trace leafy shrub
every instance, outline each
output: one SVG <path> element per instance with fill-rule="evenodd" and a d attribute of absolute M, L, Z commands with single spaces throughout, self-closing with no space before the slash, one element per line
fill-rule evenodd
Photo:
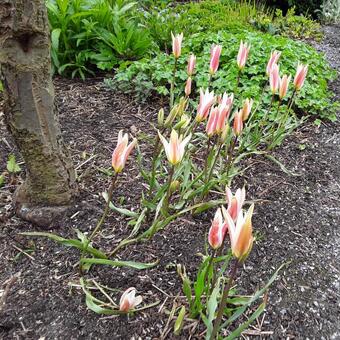
<path fill-rule="evenodd" d="M 338 0 L 324 0 L 320 10 L 319 12 L 321 16 L 322 21 L 328 23 L 339 23 L 340 21 L 340 1 Z"/>
<path fill-rule="evenodd" d="M 235 61 L 238 45 L 241 39 L 250 43 L 252 47 L 248 66 L 241 77 L 247 80 L 247 87 L 241 88 L 242 99 L 250 97 L 258 100 L 266 80 L 265 70 L 260 65 L 265 65 L 272 49 L 282 51 L 282 56 L 280 60 L 282 72 L 294 74 L 296 66 L 296 57 L 301 62 L 309 65 L 309 73 L 304 87 L 296 102 L 297 110 L 311 114 L 334 120 L 336 107 L 332 103 L 332 94 L 327 89 L 327 82 L 332 79 L 335 75 L 322 55 L 318 54 L 313 48 L 304 43 L 295 41 L 285 38 L 261 33 L 244 31 L 240 33 L 222 32 L 213 34 L 207 33 L 199 33 L 185 40 L 184 52 L 192 51 L 197 57 L 197 66 L 198 74 L 194 79 L 196 83 L 196 88 L 207 87 L 208 83 L 208 57 L 211 45 L 219 43 L 223 46 L 218 79 L 213 80 L 212 85 L 213 89 L 219 93 L 232 92 L 237 76 L 237 69 Z M 137 92 L 137 96 L 146 98 L 146 94 L 153 92 L 149 89 L 154 88 L 159 95 L 167 95 L 169 91 L 169 80 L 172 76 L 173 65 L 166 62 L 168 56 L 164 53 L 158 53 L 154 58 L 150 59 L 145 58 L 128 66 L 124 65 L 119 69 L 113 80 L 114 85 L 125 91 Z M 188 56 L 184 56 L 179 59 L 179 69 L 183 70 L 178 72 L 177 80 L 177 90 L 182 92 L 187 75 L 184 71 Z M 148 85 L 145 92 L 143 84 Z"/>
<path fill-rule="evenodd" d="M 275 13 L 275 17 L 272 21 L 265 17 L 260 16 L 256 19 L 252 21 L 253 25 L 258 29 L 267 32 L 271 34 L 279 34 L 283 36 L 290 37 L 298 39 L 308 39 L 312 38 L 318 40 L 322 38 L 321 28 L 320 24 L 309 17 L 301 15 L 295 15 L 295 7 L 290 8 L 285 16 L 283 16 L 281 9 L 277 9 Z"/>
<path fill-rule="evenodd" d="M 48 0 L 47 5 L 51 31 L 52 48 L 51 53 L 54 70 L 60 74 L 72 75 L 72 77 L 78 75 L 84 78 L 86 73 L 92 73 L 97 68 L 107 70 L 118 64 L 119 60 L 136 60 L 146 55 L 150 49 L 151 41 L 145 28 L 141 28 L 133 16 L 133 9 L 135 3 L 107 0 Z"/>
<path fill-rule="evenodd" d="M 156 1 L 156 5 L 140 12 L 142 23 L 149 30 L 150 34 L 161 50 L 168 51 L 171 47 L 171 42 L 169 39 L 171 32 L 182 32 L 187 36 L 200 32 L 204 32 L 208 31 L 213 32 L 243 29 L 253 30 L 254 29 L 250 23 L 251 18 L 264 17 L 271 21 L 273 14 L 264 7 L 250 0 L 237 1 L 229 0 L 220 1 L 214 0 L 207 0 L 198 2 L 189 2 L 185 4 L 180 4 L 174 7 L 167 3 L 166 1 L 162 2 Z"/>

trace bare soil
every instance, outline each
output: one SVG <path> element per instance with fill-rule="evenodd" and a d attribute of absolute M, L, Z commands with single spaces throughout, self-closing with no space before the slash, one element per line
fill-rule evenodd
<path fill-rule="evenodd" d="M 277 339 L 340 339 L 340 148 L 340 124 L 324 122 L 319 128 L 309 122 L 292 134 L 273 154 L 294 176 L 283 172 L 277 164 L 261 156 L 247 160 L 247 165 L 252 165 L 236 183 L 246 185 L 248 199 L 260 199 L 254 218 L 254 229 L 257 234 L 257 241 L 238 281 L 242 292 L 250 294 L 265 282 L 281 263 L 292 261 L 270 288 L 268 307 L 264 315 L 244 336 Z M 159 264 L 151 270 L 139 271 L 95 265 L 89 276 L 112 288 L 125 289 L 134 285 L 149 304 L 159 299 L 159 305 L 128 318 L 99 316 L 86 308 L 83 291 L 69 284 L 80 281 L 76 264 L 80 255 L 76 250 L 64 247 L 46 239 L 22 237 L 18 232 L 34 230 L 32 226 L 12 216 L 11 197 L 16 184 L 0 188 L 0 256 L 2 263 L 0 276 L 0 302 L 0 339 L 157 339 L 164 332 L 168 316 L 165 311 L 171 309 L 174 300 L 181 291 L 181 283 L 174 266 L 179 263 L 186 265 L 189 276 L 193 277 L 200 259 L 196 254 L 204 250 L 204 242 L 213 212 L 196 217 L 186 216 L 156 235 L 152 241 L 130 246 L 118 254 L 120 259 L 150 262 L 159 259 Z M 135 136 L 140 132 L 151 133 L 150 122 L 155 121 L 160 104 L 157 99 L 141 107 L 128 96 L 112 94 L 102 87 L 101 80 L 89 80 L 84 82 L 56 79 L 55 83 L 62 130 L 77 169 L 81 194 L 72 210 L 60 223 L 60 228 L 51 231 L 66 237 L 75 237 L 73 227 L 86 232 L 93 228 L 103 209 L 100 193 L 107 188 L 108 178 L 98 169 L 110 167 L 110 157 L 118 130 L 123 128 Z M 124 205 L 133 208 L 143 188 L 132 158 L 129 162 L 113 198 L 116 203 L 125 198 Z M 110 249 L 129 232 L 126 219 L 112 212 L 105 223 L 99 247 Z M 340 44 L 339 27 L 325 27 L 326 37 L 316 48 L 324 51 L 333 67 L 340 71 L 339 48 Z M 1 157 L 0 172 L 4 170 L 8 154 L 17 151 L 2 123 L 1 127 L 0 152 Z M 336 94 L 340 94 L 339 79 L 330 85 Z M 200 338 L 201 329 L 197 328 L 192 338 Z M 188 339 L 190 335 L 187 328 L 180 338 Z M 166 338 L 174 338 L 171 331 Z M 146 154 L 151 151 L 143 147 Z"/>

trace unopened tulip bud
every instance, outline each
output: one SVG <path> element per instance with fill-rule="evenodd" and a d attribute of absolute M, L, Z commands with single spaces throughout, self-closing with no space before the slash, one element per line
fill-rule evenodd
<path fill-rule="evenodd" d="M 177 180 L 175 180 L 171 182 L 170 187 L 170 193 L 173 193 L 177 191 L 180 186 L 180 182 Z"/>
<path fill-rule="evenodd" d="M 164 110 L 165 109 L 161 108 L 158 113 L 158 117 L 157 115 L 158 121 L 158 125 L 161 127 L 163 127 L 164 121 Z"/>
<path fill-rule="evenodd" d="M 288 90 L 288 88 L 291 78 L 291 76 L 284 75 L 281 79 L 280 77 L 279 86 L 279 97 L 281 101 L 286 95 Z"/>
<path fill-rule="evenodd" d="M 250 114 L 253 103 L 253 101 L 251 98 L 249 101 L 248 97 L 244 102 L 243 104 L 242 113 L 242 117 L 243 121 L 246 121 L 248 118 Z"/>
<path fill-rule="evenodd" d="M 184 113 L 181 117 L 180 121 L 172 128 L 176 130 L 180 129 L 184 129 L 190 124 L 190 120 L 191 120 L 189 116 L 185 114 Z"/>
<path fill-rule="evenodd" d="M 192 54 L 191 54 L 188 60 L 187 72 L 188 76 L 192 76 L 194 72 L 196 63 L 196 56 L 195 56 Z"/>
<path fill-rule="evenodd" d="M 219 65 L 220 56 L 222 48 L 222 46 L 220 45 L 213 45 L 211 49 L 210 64 L 210 74 L 213 75 L 217 72 Z"/>
<path fill-rule="evenodd" d="M 127 313 L 134 309 L 134 308 L 142 302 L 142 296 L 135 296 L 136 294 L 136 289 L 132 287 L 130 287 L 122 294 L 119 305 L 119 308 L 121 312 Z"/>
<path fill-rule="evenodd" d="M 229 124 L 227 124 L 224 126 L 224 130 L 223 128 L 220 138 L 221 143 L 224 143 L 227 139 L 229 134 L 230 128 Z"/>
<path fill-rule="evenodd" d="M 237 64 L 240 70 L 242 70 L 245 66 L 248 56 L 250 48 L 250 45 L 246 44 L 248 43 L 243 43 L 243 41 L 241 41 L 237 58 Z"/>
<path fill-rule="evenodd" d="M 181 97 L 178 104 L 178 112 L 177 114 L 180 118 L 182 116 L 186 108 L 188 99 L 189 98 Z"/>
<path fill-rule="evenodd" d="M 227 210 L 234 222 L 237 220 L 238 215 L 242 209 L 242 207 L 245 201 L 245 188 L 240 189 L 239 187 L 236 192 L 234 196 L 228 186 L 226 188 L 226 199 L 228 206 Z"/>
<path fill-rule="evenodd" d="M 117 146 L 113 152 L 112 157 L 112 166 L 114 169 L 116 173 L 120 173 L 123 169 L 127 160 L 127 159 L 134 147 L 137 143 L 137 141 L 135 138 L 128 146 L 128 134 L 124 134 L 124 137 L 123 134 L 123 130 L 120 130 L 118 136 Z"/>
<path fill-rule="evenodd" d="M 209 113 L 209 111 L 215 100 L 214 94 L 213 90 L 211 93 L 208 89 L 206 89 L 205 93 L 203 89 L 200 89 L 200 99 L 199 104 L 197 110 L 196 120 L 198 123 L 201 122 L 206 119 Z"/>
<path fill-rule="evenodd" d="M 279 73 L 279 68 L 277 64 L 273 64 L 270 73 L 270 77 L 269 82 L 270 80 L 270 86 L 272 94 L 274 94 L 278 91 L 279 87 L 279 78 L 280 80 Z"/>
<path fill-rule="evenodd" d="M 235 114 L 233 125 L 233 128 L 235 136 L 239 136 L 242 132 L 243 128 L 243 116 L 242 109 Z"/>
<path fill-rule="evenodd" d="M 177 60 L 180 57 L 181 53 L 181 48 L 183 36 L 183 33 L 175 35 L 175 37 L 172 32 L 171 34 L 172 38 L 172 48 L 174 56 Z"/>
<path fill-rule="evenodd" d="M 218 122 L 219 115 L 219 111 L 217 107 L 213 107 L 210 112 L 209 117 L 206 128 L 206 132 L 209 137 L 213 136 L 216 132 L 217 120 Z"/>
<path fill-rule="evenodd" d="M 186 80 L 185 93 L 186 97 L 189 97 L 191 93 L 192 80 L 191 77 L 188 77 L 187 82 Z"/>
<path fill-rule="evenodd" d="M 164 126 L 166 127 L 170 127 L 177 116 L 178 114 L 178 105 L 174 105 L 165 121 Z"/>
<path fill-rule="evenodd" d="M 304 83 L 308 70 L 308 65 L 298 64 L 295 77 L 294 78 L 294 86 L 297 91 L 299 91 L 302 87 Z"/>
<path fill-rule="evenodd" d="M 272 50 L 271 55 L 266 68 L 266 72 L 267 76 L 269 76 L 271 71 L 272 66 L 275 64 L 277 64 L 281 54 L 282 53 L 277 51 L 273 51 Z"/>
<path fill-rule="evenodd" d="M 225 235 L 227 228 L 226 224 L 224 223 L 220 207 L 216 212 L 209 231 L 208 237 L 208 241 L 210 245 L 213 249 L 217 249 L 221 247 L 222 246 Z"/>

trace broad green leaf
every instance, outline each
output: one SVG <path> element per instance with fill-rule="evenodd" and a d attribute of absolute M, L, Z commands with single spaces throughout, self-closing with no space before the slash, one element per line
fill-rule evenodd
<path fill-rule="evenodd" d="M 21 169 L 19 165 L 17 164 L 16 159 L 14 154 L 10 154 L 8 158 L 7 167 L 8 172 L 13 173 L 17 173 L 21 171 Z"/>

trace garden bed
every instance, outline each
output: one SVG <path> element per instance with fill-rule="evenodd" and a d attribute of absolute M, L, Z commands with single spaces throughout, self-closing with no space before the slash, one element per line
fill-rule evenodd
<path fill-rule="evenodd" d="M 267 310 L 245 335 L 261 335 L 273 338 L 314 338 L 335 339 L 339 337 L 340 259 L 339 247 L 340 201 L 340 123 L 322 123 L 319 128 L 309 122 L 298 129 L 273 154 L 291 173 L 285 172 L 275 163 L 260 155 L 247 160 L 245 166 L 250 166 L 243 176 L 232 185 L 246 184 L 248 200 L 256 199 L 256 212 L 253 219 L 254 229 L 257 239 L 238 284 L 243 288 L 242 293 L 251 294 L 257 287 L 262 286 L 282 263 L 291 261 L 271 287 Z M 78 252 L 42 238 L 21 237 L 17 232 L 33 230 L 32 226 L 12 216 L 4 217 L 12 211 L 9 207 L 14 186 L 1 189 L 0 211 L 2 215 L 0 235 L 0 251 L 3 268 L 0 272 L 1 289 L 8 287 L 0 315 L 0 337 L 4 339 L 20 338 L 25 339 L 77 339 L 82 338 L 117 339 L 173 337 L 172 328 L 166 336 L 168 315 L 166 311 L 171 309 L 175 298 L 178 303 L 183 302 L 180 280 L 176 272 L 176 264 L 184 264 L 189 276 L 193 276 L 201 259 L 196 254 L 204 250 L 204 238 L 210 226 L 212 212 L 195 217 L 187 215 L 168 226 L 150 241 L 128 247 L 118 254 L 120 259 L 147 262 L 160 261 L 155 268 L 143 272 L 100 266 L 95 266 L 90 275 L 109 287 L 120 289 L 135 286 L 149 304 L 159 299 L 159 305 L 130 317 L 117 317 L 99 316 L 86 308 L 82 290 L 68 284 L 80 282 L 77 268 Z M 81 192 L 74 208 L 60 223 L 60 228 L 53 230 L 57 234 L 74 237 L 72 227 L 85 231 L 93 229 L 102 211 L 103 203 L 100 193 L 106 189 L 108 180 L 98 169 L 110 167 L 111 152 L 114 146 L 113 138 L 121 128 L 135 135 L 139 132 L 152 133 L 150 122 L 155 120 L 160 104 L 156 98 L 144 106 L 140 106 L 129 96 L 112 94 L 102 86 L 101 80 L 89 80 L 84 82 L 56 79 L 55 83 L 62 130 L 77 170 Z M 133 207 L 143 188 L 132 157 L 129 161 L 112 201 L 118 202 L 125 196 L 124 206 Z M 99 247 L 108 250 L 128 234 L 127 220 L 112 211 L 105 222 Z M 316 47 L 325 50 L 334 67 L 339 67 L 337 28 L 327 28 L 324 43 Z M 2 125 L 0 157 L 4 160 L 14 149 L 13 143 Z M 199 338 L 204 329 L 192 326 L 182 332 L 181 339 Z M 340 95 L 339 80 L 331 85 L 336 93 Z M 12 285 L 6 284 L 15 276 Z M 26 252 L 34 247 L 34 252 Z"/>

